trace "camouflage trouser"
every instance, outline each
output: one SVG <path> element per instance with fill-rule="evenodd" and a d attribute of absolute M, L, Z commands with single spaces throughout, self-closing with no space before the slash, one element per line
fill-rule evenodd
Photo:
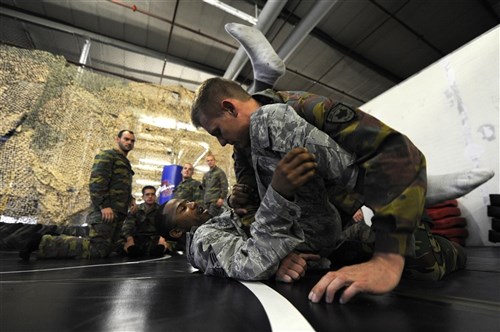
<path fill-rule="evenodd" d="M 460 246 L 439 235 L 434 235 L 430 232 L 429 223 L 424 220 L 420 222 L 418 227 L 414 234 L 415 240 L 415 257 L 406 257 L 403 278 L 423 280 L 439 280 L 451 272 L 464 268 L 466 263 L 466 255 L 464 249 Z M 339 260 L 344 264 L 354 264 L 370 258 L 373 253 L 374 234 L 369 226 L 363 222 L 359 222 L 344 230 L 343 233 L 344 242 L 330 257 L 334 266 Z"/>
<path fill-rule="evenodd" d="M 415 233 L 415 257 L 407 257 L 405 263 L 405 268 L 403 272 L 403 277 L 408 279 L 431 280 L 440 280 L 451 272 L 465 268 L 467 257 L 465 251 L 460 245 L 450 241 L 442 236 L 434 235 L 430 232 L 429 224 L 423 220 Z"/>
<path fill-rule="evenodd" d="M 116 249 L 125 216 L 115 215 L 115 220 L 111 223 L 106 223 L 102 222 L 100 209 L 92 212 L 87 216 L 87 222 L 89 225 L 89 238 L 64 235 L 44 235 L 40 243 L 39 250 L 37 254 L 37 258 L 101 258 L 108 257 L 111 252 Z"/>

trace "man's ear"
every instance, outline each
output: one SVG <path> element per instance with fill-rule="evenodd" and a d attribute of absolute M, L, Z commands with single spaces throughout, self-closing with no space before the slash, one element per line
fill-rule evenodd
<path fill-rule="evenodd" d="M 228 112 L 229 113 L 233 116 L 237 116 L 238 113 L 235 106 L 233 102 L 227 99 L 222 101 L 222 108 L 223 110 Z"/>
<path fill-rule="evenodd" d="M 173 238 L 180 238 L 184 233 L 184 231 L 178 228 L 175 228 L 169 231 L 169 235 Z"/>

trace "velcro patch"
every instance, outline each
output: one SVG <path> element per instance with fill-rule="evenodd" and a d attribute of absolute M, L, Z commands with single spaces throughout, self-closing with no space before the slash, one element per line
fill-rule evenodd
<path fill-rule="evenodd" d="M 335 123 L 345 123 L 350 121 L 354 118 L 355 114 L 355 112 L 353 108 L 345 104 L 338 102 L 334 107 L 329 110 L 326 118 L 326 122 Z"/>

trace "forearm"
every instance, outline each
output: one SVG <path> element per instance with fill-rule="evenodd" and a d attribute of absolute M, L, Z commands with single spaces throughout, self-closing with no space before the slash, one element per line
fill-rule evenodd
<path fill-rule="evenodd" d="M 358 174 L 358 168 L 353 165 L 355 161 L 355 155 L 346 151 L 325 133 L 308 123 L 294 112 L 286 104 L 275 104 L 264 106 L 252 116 L 250 126 L 250 133 L 252 140 L 252 155 L 266 154 L 270 149 L 283 154 L 297 147 L 304 147 L 316 157 L 317 171 L 320 177 L 330 186 L 340 187 L 352 190 L 355 186 Z M 287 130 L 294 127 L 293 131 Z"/>
<path fill-rule="evenodd" d="M 251 227 L 251 237 L 247 237 L 242 229 L 236 227 L 229 222 L 224 222 L 219 218 L 215 218 L 210 222 L 199 227 L 188 242 L 188 259 L 192 265 L 202 270 L 206 274 L 230 277 L 245 280 L 257 280 L 266 279 L 273 276 L 279 266 L 279 262 L 299 244 L 303 241 L 303 233 L 297 222 L 300 215 L 300 209 L 294 204 L 286 200 L 270 188 L 266 194 L 262 204 L 256 216 L 256 220 Z"/>
<path fill-rule="evenodd" d="M 94 182 L 93 183 L 91 179 L 90 190 L 90 197 L 92 204 L 100 209 L 112 207 L 111 199 L 107 185 L 105 183 L 104 185 L 100 183 Z"/>
<path fill-rule="evenodd" d="M 201 188 L 202 187 L 196 187 L 198 188 L 194 188 L 193 191 L 192 195 L 193 201 L 194 201 L 201 204 L 203 203 L 203 192 Z"/>
<path fill-rule="evenodd" d="M 375 252 L 397 253 L 404 256 L 413 256 L 415 248 L 413 233 L 421 219 L 425 203 L 426 181 L 426 176 L 425 157 L 420 158 L 420 164 L 415 165 L 411 171 L 413 174 L 413 180 L 406 183 L 399 183 L 398 187 L 392 189 L 388 187 L 386 197 L 390 199 L 389 203 L 374 196 L 369 196 L 367 201 L 374 212 L 372 220 L 372 228 L 375 233 Z M 377 191 L 378 188 L 373 188 L 375 194 L 382 191 Z"/>
<path fill-rule="evenodd" d="M 109 192 L 109 183 L 111 178 L 113 161 L 111 157 L 106 154 L 107 153 L 102 152 L 95 157 L 90 177 L 89 184 L 90 197 L 93 205 L 99 207 L 100 209 L 104 208 L 111 207 L 111 202 Z"/>
<path fill-rule="evenodd" d="M 121 232 L 123 237 L 126 238 L 130 236 L 133 236 L 135 226 L 134 225 L 134 224 L 127 223 L 127 219 L 124 223 L 122 228 L 122 232 Z"/>

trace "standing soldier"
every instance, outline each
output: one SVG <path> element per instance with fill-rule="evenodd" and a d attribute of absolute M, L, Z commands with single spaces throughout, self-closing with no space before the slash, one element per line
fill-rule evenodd
<path fill-rule="evenodd" d="M 181 172 L 183 179 L 175 189 L 174 189 L 172 198 L 185 199 L 191 202 L 192 201 L 196 202 L 200 204 L 203 202 L 203 195 L 202 184 L 198 181 L 192 178 L 194 171 L 194 166 L 190 163 L 185 163 Z"/>
<path fill-rule="evenodd" d="M 203 177 L 202 184 L 204 191 L 204 196 L 203 201 L 206 208 L 211 216 L 216 216 L 222 213 L 222 206 L 228 194 L 228 181 L 225 172 L 216 165 L 216 158 L 212 155 L 207 155 L 206 161 L 210 169 Z"/>
<path fill-rule="evenodd" d="M 134 132 L 128 130 L 121 130 L 115 139 L 116 145 L 114 149 L 104 150 L 96 155 L 90 177 L 90 183 L 91 211 L 86 219 L 89 226 L 89 237 L 85 238 L 63 235 L 46 235 L 36 234 L 20 253 L 20 257 L 25 260 L 29 260 L 31 252 L 38 249 L 37 258 L 99 258 L 109 256 L 120 237 L 121 229 L 129 207 L 134 212 L 136 208 L 135 201 L 131 194 L 133 173 L 127 154 L 134 148 L 135 140 Z"/>

